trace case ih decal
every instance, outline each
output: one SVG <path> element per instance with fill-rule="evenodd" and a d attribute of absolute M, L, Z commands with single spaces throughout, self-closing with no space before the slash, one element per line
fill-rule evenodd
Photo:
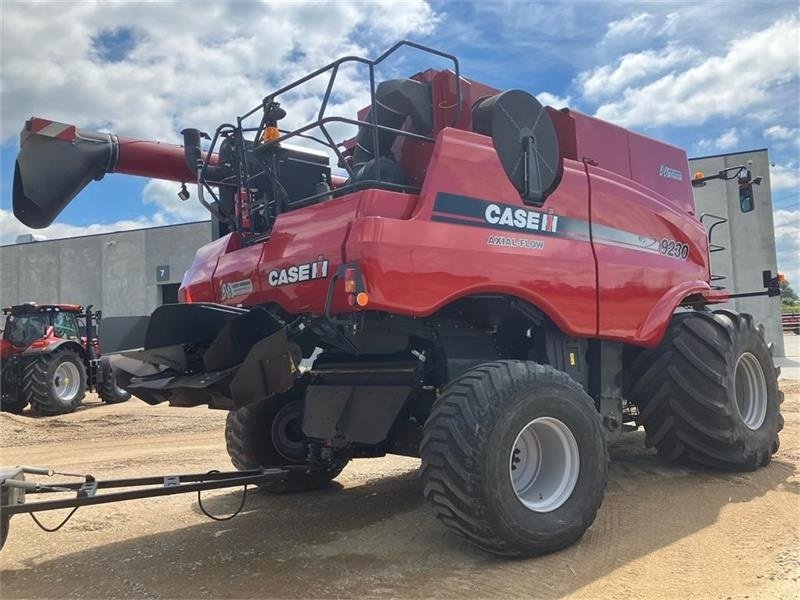
<path fill-rule="evenodd" d="M 516 206 L 507 205 L 469 197 L 444 193 L 439 193 L 436 198 L 432 220 L 436 221 L 513 231 L 522 233 L 545 234 L 553 235 L 559 232 L 559 216 L 549 213 L 530 210 Z M 588 237 L 588 223 L 585 228 Z"/>
<path fill-rule="evenodd" d="M 509 231 L 529 235 L 568 238 L 575 241 L 591 242 L 661 255 L 685 261 L 688 254 L 688 246 L 675 240 L 659 240 L 645 235 L 595 223 L 590 234 L 588 221 L 546 213 L 480 199 L 439 192 L 434 205 L 433 221 Z M 503 236 L 489 236 L 486 245 L 539 250 L 544 249 L 544 244 L 522 243 L 522 238 L 511 238 Z"/>
<path fill-rule="evenodd" d="M 285 268 L 272 270 L 268 275 L 268 282 L 271 287 L 275 287 L 313 280 L 327 277 L 329 261 L 321 255 L 316 261 L 292 266 Z"/>
<path fill-rule="evenodd" d="M 252 280 L 248 279 L 227 283 L 222 283 L 221 290 L 221 298 L 224 300 L 233 298 L 237 296 L 244 295 L 252 293 L 253 289 Z"/>
<path fill-rule="evenodd" d="M 673 179 L 679 181 L 683 181 L 683 173 L 679 170 L 670 167 L 666 165 L 661 165 L 659 169 L 659 176 L 670 179 Z"/>

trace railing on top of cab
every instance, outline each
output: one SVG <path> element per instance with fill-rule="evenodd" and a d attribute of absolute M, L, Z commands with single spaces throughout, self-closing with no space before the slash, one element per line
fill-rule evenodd
<path fill-rule="evenodd" d="M 310 205 L 324 198 L 337 197 L 360 189 L 373 188 L 418 193 L 420 187 L 381 181 L 381 168 L 376 169 L 377 179 L 353 182 L 355 172 L 342 151 L 343 143 L 336 143 L 327 128 L 330 123 L 342 123 L 371 129 L 373 141 L 373 157 L 382 157 L 379 145 L 379 132 L 381 131 L 433 144 L 436 140 L 428 136 L 382 125 L 377 122 L 376 95 L 375 68 L 403 47 L 408 47 L 452 61 L 455 81 L 456 104 L 452 126 L 458 121 L 461 115 L 463 98 L 458 58 L 452 55 L 405 39 L 397 43 L 373 60 L 355 56 L 345 56 L 290 83 L 269 94 L 255 107 L 237 118 L 236 125 L 228 123 L 219 126 L 204 157 L 202 170 L 198 182 L 220 207 L 219 199 L 208 184 L 206 174 L 216 147 L 221 138 L 231 138 L 240 168 L 233 176 L 212 183 L 216 186 L 233 188 L 237 194 L 247 194 L 248 198 L 241 204 L 248 209 L 264 204 L 252 201 L 252 181 L 264 174 L 263 170 L 255 174 L 250 173 L 245 153 L 257 151 L 261 153 L 294 137 L 310 140 L 332 150 L 348 175 L 347 183 L 291 202 L 292 209 Z M 361 63 L 369 69 L 370 101 L 369 122 L 340 116 L 327 116 L 326 113 L 340 68 L 347 63 Z M 326 73 L 328 80 L 316 119 L 294 130 L 277 129 L 266 141 L 264 134 L 268 127 L 277 128 L 277 121 L 271 113 L 280 96 Z M 253 222 L 246 228 L 240 213 L 235 215 L 236 229 L 243 233 L 249 233 L 249 241 L 254 242 L 268 237 L 273 223 L 269 223 L 267 233 L 253 231 Z M 243 122 L 261 110 L 262 114 L 258 127 L 245 127 Z M 324 139 L 306 133 L 318 128 Z M 274 173 L 277 165 L 273 162 L 273 167 L 265 166 L 269 176 Z M 271 178 L 274 184 L 281 185 L 276 176 Z M 245 138 L 253 133 L 252 142 Z M 220 215 L 230 220 L 230 215 Z M 200 188 L 201 201 L 205 204 Z"/>

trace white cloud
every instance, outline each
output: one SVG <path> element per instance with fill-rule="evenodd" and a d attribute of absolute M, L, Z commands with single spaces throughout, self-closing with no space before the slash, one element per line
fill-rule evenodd
<path fill-rule="evenodd" d="M 785 165 L 777 164 L 772 165 L 770 169 L 770 182 L 772 190 L 779 190 L 795 188 L 800 188 L 800 167 L 793 163 Z"/>
<path fill-rule="evenodd" d="M 180 142 L 179 130 L 194 126 L 211 134 L 220 123 L 229 122 L 259 103 L 267 92 L 345 55 L 374 56 L 401 38 L 427 36 L 435 30 L 440 18 L 426 1 L 305 3 L 243 2 L 231 0 L 210 3 L 48 3 L 4 3 L 0 26 L 0 142 L 12 142 L 29 116 L 43 116 L 89 129 L 100 129 L 126 136 Z M 192 198 L 184 204 L 175 197 L 179 185 L 151 180 L 143 190 L 142 202 L 156 207 L 155 216 L 92 226 L 103 230 L 135 227 L 209 218 L 192 189 Z M 354 117 L 356 110 L 369 103 L 367 69 L 341 68 L 327 113 Z M 287 117 L 281 124 L 290 127 L 308 123 L 317 112 L 328 78 L 319 77 L 286 99 Z M 5 212 L 2 235 L 4 242 L 28 231 Z M 111 58 L 100 43 L 113 33 L 128 40 Z M 44 231 L 48 235 L 77 235 L 76 231 L 87 232 L 86 228 L 57 223 Z M 351 136 L 355 129 L 333 125 L 329 129 L 336 140 Z"/>
<path fill-rule="evenodd" d="M 783 141 L 794 140 L 800 136 L 800 129 L 796 128 L 791 129 L 781 125 L 776 125 L 765 129 L 763 133 L 765 137 L 771 140 Z"/>
<path fill-rule="evenodd" d="M 174 182 L 151 179 L 145 186 L 142 192 L 142 199 L 145 204 L 153 204 L 159 207 L 156 214 L 166 221 L 172 222 L 205 220 L 209 218 L 209 214 L 199 201 L 196 184 L 187 185 L 187 190 L 190 194 L 190 198 L 185 201 L 180 200 L 177 195 L 181 185 Z M 212 201 L 208 197 L 206 201 Z"/>
<path fill-rule="evenodd" d="M 779 271 L 785 274 L 790 283 L 797 289 L 800 282 L 800 210 L 791 211 L 787 210 L 776 210 L 774 216 L 775 236 Z"/>
<path fill-rule="evenodd" d="M 660 50 L 647 50 L 639 52 L 624 54 L 616 66 L 604 65 L 591 71 L 585 71 L 579 74 L 578 80 L 586 97 L 592 99 L 615 96 L 631 84 L 644 78 L 662 74 L 680 66 L 686 65 L 700 57 L 700 52 L 691 47 L 684 46 L 678 47 L 668 46 Z"/>
<path fill-rule="evenodd" d="M 715 117 L 728 117 L 739 116 L 751 109 L 763 108 L 771 99 L 773 91 L 790 86 L 796 91 L 800 50 L 800 21 L 795 16 L 781 19 L 763 30 L 738 36 L 736 40 L 730 43 L 725 54 L 710 56 L 698 64 L 680 73 L 669 73 L 638 88 L 626 88 L 621 99 L 601 105 L 596 112 L 597 116 L 625 126 L 652 126 L 701 124 Z"/>
<path fill-rule="evenodd" d="M 4 3 L 0 35 L 0 101 L 3 106 L 0 139 L 8 140 L 18 132 L 27 116 L 39 115 L 89 128 L 105 127 L 118 133 L 151 139 L 174 140 L 182 127 L 192 126 L 210 130 L 255 106 L 269 90 L 345 54 L 373 55 L 396 40 L 411 35 L 418 37 L 432 33 L 439 18 L 424 0 L 390 3 L 258 3 L 254 2 L 176 3 L 73 3 Z M 124 31 L 134 42 L 120 61 L 110 62 L 99 58 L 97 40 L 112 31 Z M 368 97 L 361 85 L 351 85 L 350 77 L 343 72 L 335 104 Z M 319 80 L 306 95 L 319 95 L 324 82 Z M 293 117 L 308 119 L 312 110 Z"/>
<path fill-rule="evenodd" d="M 549 106 L 559 109 L 565 107 L 572 107 L 572 99 L 569 95 L 565 97 L 545 91 L 537 93 L 536 97 L 542 105 Z"/>
<path fill-rule="evenodd" d="M 704 150 L 713 149 L 723 151 L 729 150 L 735 148 L 739 141 L 739 134 L 737 128 L 730 128 L 722 133 L 717 139 L 701 139 L 697 144 L 699 149 Z"/>
<path fill-rule="evenodd" d="M 159 226 L 168 224 L 172 222 L 165 218 L 163 213 L 158 213 L 151 217 L 141 217 L 134 219 L 129 219 L 106 223 L 98 223 L 82 226 L 63 223 L 55 223 L 45 229 L 33 229 L 24 225 L 16 219 L 11 211 L 0 209 L 0 244 L 14 243 L 19 235 L 26 234 L 33 234 L 39 236 L 43 236 L 47 239 L 56 239 L 89 235 Z"/>
<path fill-rule="evenodd" d="M 623 38 L 633 35 L 643 37 L 648 34 L 653 30 L 653 26 L 654 16 L 648 13 L 640 13 L 622 19 L 610 22 L 607 27 L 607 31 L 603 39 L 605 41 Z"/>

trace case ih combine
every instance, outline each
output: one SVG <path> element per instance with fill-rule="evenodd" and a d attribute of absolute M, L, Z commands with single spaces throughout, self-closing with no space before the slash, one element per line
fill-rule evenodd
<path fill-rule="evenodd" d="M 32 302 L 2 309 L 6 317 L 0 347 L 0 407 L 5 412 L 20 413 L 29 405 L 40 414 L 51 415 L 72 412 L 80 405 L 87 391 L 96 391 L 105 403 L 115 403 L 127 401 L 132 395 L 117 386 L 107 360 L 101 358 L 98 340 L 92 334 L 94 321 L 99 321 L 100 313 L 74 304 L 39 305 Z M 84 319 L 82 334 L 78 318 Z"/>
<path fill-rule="evenodd" d="M 242 482 L 255 480 L 271 491 L 315 490 L 337 476 L 351 459 L 392 453 L 421 457 L 424 494 L 442 523 L 482 548 L 501 555 L 531 555 L 555 550 L 575 542 L 594 520 L 607 480 L 608 445 L 619 438 L 626 423 L 644 425 L 647 443 L 663 458 L 738 472 L 766 465 L 779 444 L 781 394 L 769 346 L 751 316 L 711 308 L 730 297 L 711 283 L 708 235 L 696 214 L 685 151 L 571 110 L 546 107 L 520 89 L 502 92 L 462 77 L 455 57 L 403 41 L 377 59 L 343 58 L 268 95 L 252 110 L 207 136 L 194 129 L 183 130 L 184 147 L 129 139 L 34 118 L 25 125 L 15 172 L 14 211 L 26 225 L 44 228 L 89 181 L 117 172 L 199 184 L 199 200 L 210 210 L 220 237 L 197 252 L 180 288 L 180 304 L 160 307 L 149 317 L 104 320 L 101 338 L 120 383 L 145 402 L 227 409 L 226 446 Z M 353 63 L 369 71 L 371 103 L 356 118 L 326 115 L 338 72 Z M 432 70 L 374 85 L 376 66 L 405 45 L 453 62 L 450 70 Z M 281 127 L 299 85 L 328 77 L 319 112 L 308 125 L 288 130 Z M 317 142 L 335 154 L 347 177 L 334 177 L 326 156 L 288 144 L 299 139 Z M 738 180 L 744 195 L 753 198 L 749 172 L 737 169 L 711 178 Z M 343 122 L 357 127 L 357 138 L 335 143 L 330 128 Z M 765 295 L 774 295 L 777 281 L 765 272 Z M 322 348 L 310 371 L 298 366 Z M 73 506 L 106 500 L 78 497 Z"/>

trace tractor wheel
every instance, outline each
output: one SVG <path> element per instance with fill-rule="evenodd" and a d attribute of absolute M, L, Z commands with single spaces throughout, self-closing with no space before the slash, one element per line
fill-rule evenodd
<path fill-rule="evenodd" d="M 425 427 L 421 448 L 424 495 L 431 504 L 438 519 L 455 532 L 488 552 L 506 556 L 530 556 L 556 551 L 577 541 L 591 524 L 602 501 L 607 477 L 608 453 L 599 413 L 581 386 L 567 375 L 551 367 L 523 361 L 497 361 L 475 367 L 451 382 L 435 403 Z"/>
<path fill-rule="evenodd" d="M 109 404 L 121 403 L 129 400 L 132 396 L 129 392 L 119 387 L 113 374 L 109 371 L 108 376 L 104 379 L 103 383 L 98 386 L 98 394 L 100 398 L 104 403 Z"/>
<path fill-rule="evenodd" d="M 10 395 L 3 395 L 0 399 L 0 411 L 15 414 L 21 414 L 28 405 L 28 401 L 23 398 L 17 398 L 9 394 Z"/>
<path fill-rule="evenodd" d="M 750 471 L 767 464 L 780 445 L 778 434 L 784 425 L 779 406 L 783 399 L 777 380 L 779 372 L 772 361 L 772 345 L 765 342 L 763 326 L 756 328 L 751 315 L 721 310 L 676 314 L 662 343 L 655 349 L 643 351 L 633 363 L 631 399 L 640 409 L 639 422 L 646 428 L 646 446 L 656 448 L 659 456 L 664 459 L 734 471 Z"/>
<path fill-rule="evenodd" d="M 53 352 L 40 355 L 26 364 L 24 368 L 22 389 L 25 400 L 30 403 L 33 409 L 43 414 L 53 415 L 72 412 L 80 405 L 85 395 L 86 383 L 86 375 L 82 359 L 75 351 L 68 349 L 58 349 Z"/>
<path fill-rule="evenodd" d="M 239 470 L 249 470 L 291 464 L 304 464 L 307 460 L 302 430 L 303 395 L 294 390 L 285 394 L 247 405 L 229 413 L 226 422 L 225 434 L 227 451 L 235 468 Z M 324 487 L 341 472 L 346 463 L 340 463 L 328 470 L 292 471 L 285 481 L 260 485 L 265 490 L 277 493 L 285 493 L 315 490 Z"/>

